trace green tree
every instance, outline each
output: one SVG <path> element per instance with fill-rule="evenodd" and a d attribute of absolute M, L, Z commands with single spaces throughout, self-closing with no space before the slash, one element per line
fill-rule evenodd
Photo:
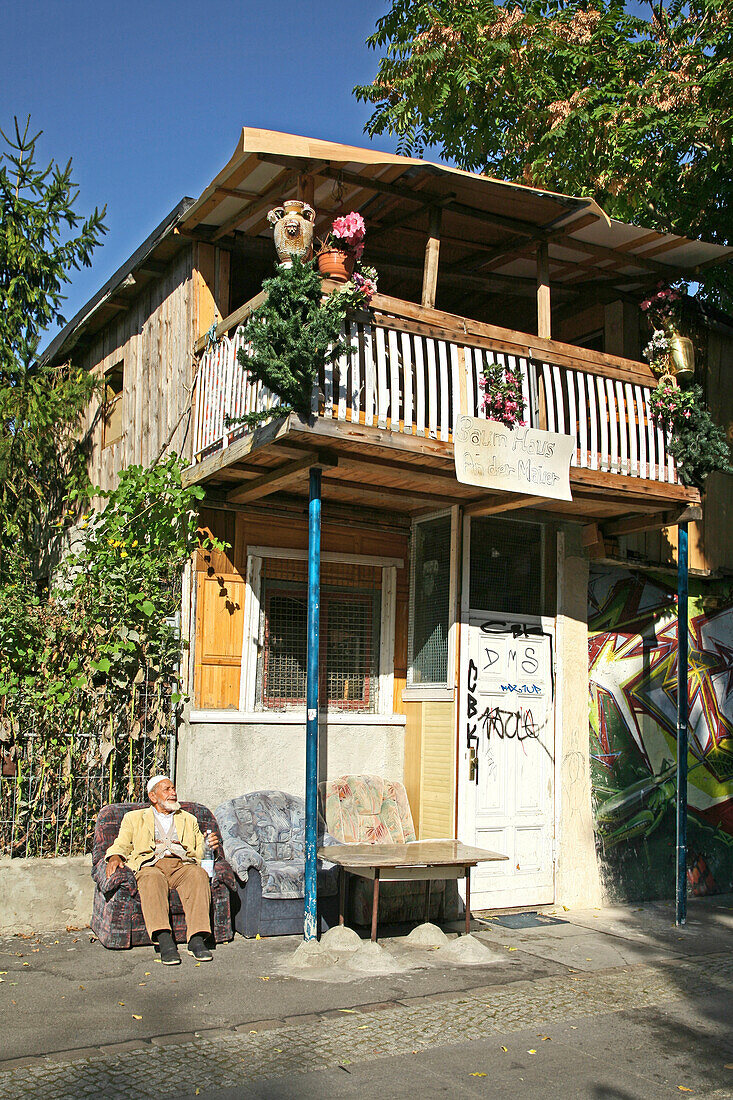
<path fill-rule="evenodd" d="M 509 0 L 395 0 L 367 43 L 383 53 L 373 84 L 355 87 L 355 95 L 375 108 L 366 130 L 372 135 L 387 133 L 398 137 L 401 151 L 420 155 L 430 145 L 462 167 L 535 186 L 594 197 L 611 215 L 652 227 L 728 244 L 733 238 L 733 176 L 730 170 L 733 135 L 733 112 L 730 88 L 733 77 L 733 0 L 664 0 L 632 5 L 622 0 Z M 730 308 L 733 301 L 733 277 L 729 269 L 712 269 L 703 275 L 705 296 Z"/>
<path fill-rule="evenodd" d="M 50 523 L 60 515 L 68 495 L 86 482 L 86 463 L 78 432 L 82 415 L 95 387 L 93 378 L 67 364 L 60 367 L 38 361 L 37 354 L 42 333 L 52 324 L 65 322 L 60 310 L 64 299 L 63 289 L 73 270 L 90 263 L 91 254 L 105 230 L 104 212 L 97 209 L 83 222 L 73 208 L 79 192 L 72 179 L 70 160 L 64 169 L 52 161 L 45 169 L 36 165 L 36 146 L 41 133 L 30 136 L 28 122 L 22 131 L 16 119 L 14 138 L 0 131 L 5 146 L 0 151 L 0 585 L 26 564 L 37 560 Z"/>

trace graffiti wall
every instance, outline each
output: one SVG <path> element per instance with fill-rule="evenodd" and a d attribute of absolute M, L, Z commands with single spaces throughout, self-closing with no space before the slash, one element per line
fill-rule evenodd
<path fill-rule="evenodd" d="M 676 578 L 597 567 L 591 569 L 589 588 L 589 656 L 591 767 L 597 846 L 605 885 L 610 898 L 632 900 L 674 895 L 677 651 Z M 691 581 L 689 605 L 689 745 L 688 890 L 696 895 L 733 890 L 733 583 Z"/>

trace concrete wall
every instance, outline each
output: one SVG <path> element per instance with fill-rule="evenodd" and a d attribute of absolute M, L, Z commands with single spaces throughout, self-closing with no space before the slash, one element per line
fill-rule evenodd
<path fill-rule="evenodd" d="M 91 876 L 91 855 L 75 857 L 60 857 L 52 859 L 0 859 L 0 934 L 30 933 L 63 929 L 68 925 L 78 928 L 87 926 L 91 918 L 94 885 Z"/>
<path fill-rule="evenodd" d="M 556 903 L 570 907 L 592 907 L 601 904 L 602 891 L 596 855 L 591 797 L 588 683 L 588 642 L 587 619 L 588 562 L 582 551 L 579 526 L 568 526 L 558 532 L 557 578 L 558 592 L 556 639 L 557 694 L 556 699 L 556 750 L 559 755 L 556 771 L 559 826 L 557 838 Z"/>
<path fill-rule="evenodd" d="M 214 809 L 223 801 L 250 791 L 276 789 L 303 796 L 305 769 L 305 724 L 302 718 L 296 722 L 266 722 L 238 721 L 222 712 L 215 720 L 200 720 L 194 711 L 193 719 L 180 728 L 176 778 L 179 797 L 201 802 Z M 320 724 L 319 775 L 320 780 L 350 773 L 371 773 L 402 781 L 404 754 L 404 719 L 390 722 L 381 721 L 349 724 L 339 721 Z"/>

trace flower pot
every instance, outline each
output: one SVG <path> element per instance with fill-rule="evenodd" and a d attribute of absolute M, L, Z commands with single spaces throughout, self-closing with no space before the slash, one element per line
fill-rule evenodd
<path fill-rule="evenodd" d="M 693 343 L 689 338 L 681 336 L 675 332 L 671 332 L 669 338 L 669 354 L 671 371 L 679 382 L 690 382 L 694 377 L 694 370 L 695 360 Z"/>
<path fill-rule="evenodd" d="M 347 282 L 353 273 L 356 258 L 353 252 L 335 249 L 328 249 L 317 254 L 318 269 L 321 274 L 338 282 Z"/>

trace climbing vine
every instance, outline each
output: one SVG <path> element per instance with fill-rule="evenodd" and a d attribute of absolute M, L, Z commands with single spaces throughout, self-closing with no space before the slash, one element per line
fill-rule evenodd
<path fill-rule="evenodd" d="M 96 493 L 102 507 L 83 513 L 72 529 L 76 544 L 59 569 L 50 592 L 39 592 L 27 572 L 19 568 L 16 581 L 0 587 L 0 747 L 2 751 L 4 799 L 13 785 L 16 809 L 13 836 L 2 836 L 4 849 L 14 853 L 39 828 L 61 835 L 76 831 L 80 844 L 94 824 L 82 820 L 87 811 L 81 789 L 90 772 L 97 777 L 101 802 L 141 797 L 142 757 L 148 770 L 166 769 L 169 732 L 182 697 L 176 686 L 182 654 L 178 617 L 183 568 L 197 542 L 197 503 L 203 495 L 201 488 L 182 486 L 180 459 L 174 455 L 147 469 L 135 465 L 121 472 L 116 490 Z M 47 837 L 36 838 L 34 853 L 48 852 Z M 39 824 L 45 806 L 54 806 L 54 820 Z M 26 750 L 29 739 L 33 742 L 33 779 Z"/>

